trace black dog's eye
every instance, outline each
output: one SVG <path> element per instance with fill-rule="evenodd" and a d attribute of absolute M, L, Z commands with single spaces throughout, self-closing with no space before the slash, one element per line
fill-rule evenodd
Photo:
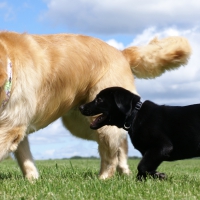
<path fill-rule="evenodd" d="M 103 102 L 103 99 L 99 98 L 97 98 L 95 102 L 98 104 Z"/>

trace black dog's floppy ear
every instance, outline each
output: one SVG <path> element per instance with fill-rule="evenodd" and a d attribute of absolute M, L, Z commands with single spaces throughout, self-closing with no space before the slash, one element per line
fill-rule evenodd
<path fill-rule="evenodd" d="M 132 110 L 132 106 L 133 102 L 132 103 L 133 98 L 133 94 L 130 92 L 126 90 L 121 90 L 119 91 L 115 91 L 114 96 L 115 102 L 117 106 L 122 113 L 126 115 L 129 115 L 130 114 Z"/>

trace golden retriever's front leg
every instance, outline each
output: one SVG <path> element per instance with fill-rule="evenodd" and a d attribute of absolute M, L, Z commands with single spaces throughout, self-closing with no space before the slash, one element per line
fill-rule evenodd
<path fill-rule="evenodd" d="M 12 152 L 16 151 L 17 148 L 19 143 L 22 141 L 25 135 L 26 131 L 26 126 L 20 125 L 22 126 L 12 127 L 14 128 L 9 128 L 1 126 L 0 129 L 0 160 L 1 160 L 7 156 L 10 152 Z"/>
<path fill-rule="evenodd" d="M 117 171 L 121 174 L 125 174 L 129 175 L 131 172 L 127 163 L 128 155 L 128 145 L 127 136 L 123 137 L 125 138 L 121 138 L 123 139 L 121 140 L 118 152 L 118 164 Z"/>
<path fill-rule="evenodd" d="M 118 163 L 117 153 L 116 149 L 115 151 L 107 148 L 107 146 L 103 143 L 105 142 L 100 142 L 99 147 L 99 152 L 101 159 L 101 163 L 99 175 L 99 178 L 104 180 L 105 179 L 109 178 L 113 176 L 116 170 L 116 167 Z"/>
<path fill-rule="evenodd" d="M 104 179 L 109 178 L 113 176 L 115 172 L 117 167 L 118 171 L 124 174 L 129 174 L 130 172 L 129 168 L 127 164 L 127 149 L 126 134 L 123 130 L 113 126 L 107 126 L 98 130 L 98 137 L 99 151 L 101 158 L 101 167 L 99 177 L 100 179 Z"/>
<path fill-rule="evenodd" d="M 24 176 L 30 180 L 35 179 L 37 179 L 39 176 L 37 169 L 34 163 L 34 161 L 31 154 L 29 144 L 28 139 L 26 136 L 24 139 L 19 145 L 15 153 L 14 153 L 19 165 Z"/>

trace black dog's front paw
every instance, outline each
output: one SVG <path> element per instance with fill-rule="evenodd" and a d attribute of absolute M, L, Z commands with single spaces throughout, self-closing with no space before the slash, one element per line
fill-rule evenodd
<path fill-rule="evenodd" d="M 153 178 L 157 179 L 157 178 L 161 180 L 163 180 L 167 178 L 167 177 L 165 173 L 161 173 L 157 172 L 153 175 Z"/>
<path fill-rule="evenodd" d="M 148 176 L 151 176 L 150 173 L 146 172 L 141 173 L 143 172 L 138 172 L 137 176 L 137 180 L 140 181 L 145 181 Z M 154 171 L 154 173 L 155 173 L 155 172 Z"/>
<path fill-rule="evenodd" d="M 146 174 L 140 174 L 138 173 L 136 178 L 137 178 L 138 181 L 145 181 L 147 176 Z"/>
<path fill-rule="evenodd" d="M 146 180 L 146 179 L 148 176 L 153 178 L 156 179 L 163 180 L 167 178 L 167 177 L 164 173 L 160 173 L 156 171 L 152 171 L 154 172 L 139 173 L 137 175 L 137 180 L 141 181 Z"/>

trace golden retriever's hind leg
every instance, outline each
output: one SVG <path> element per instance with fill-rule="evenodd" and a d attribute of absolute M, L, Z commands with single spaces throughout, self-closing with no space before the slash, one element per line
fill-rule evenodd
<path fill-rule="evenodd" d="M 118 161 L 119 159 L 117 170 L 120 174 L 125 174 L 129 175 L 131 172 L 127 163 L 127 159 L 128 149 L 127 137 L 125 138 L 123 138 L 120 144 L 119 150 L 118 153 Z"/>
<path fill-rule="evenodd" d="M 28 139 L 26 136 L 23 141 L 19 144 L 17 151 L 14 153 L 18 163 L 24 176 L 25 177 L 30 180 L 37 179 L 39 176 L 38 172 L 33 160 L 30 150 Z"/>

